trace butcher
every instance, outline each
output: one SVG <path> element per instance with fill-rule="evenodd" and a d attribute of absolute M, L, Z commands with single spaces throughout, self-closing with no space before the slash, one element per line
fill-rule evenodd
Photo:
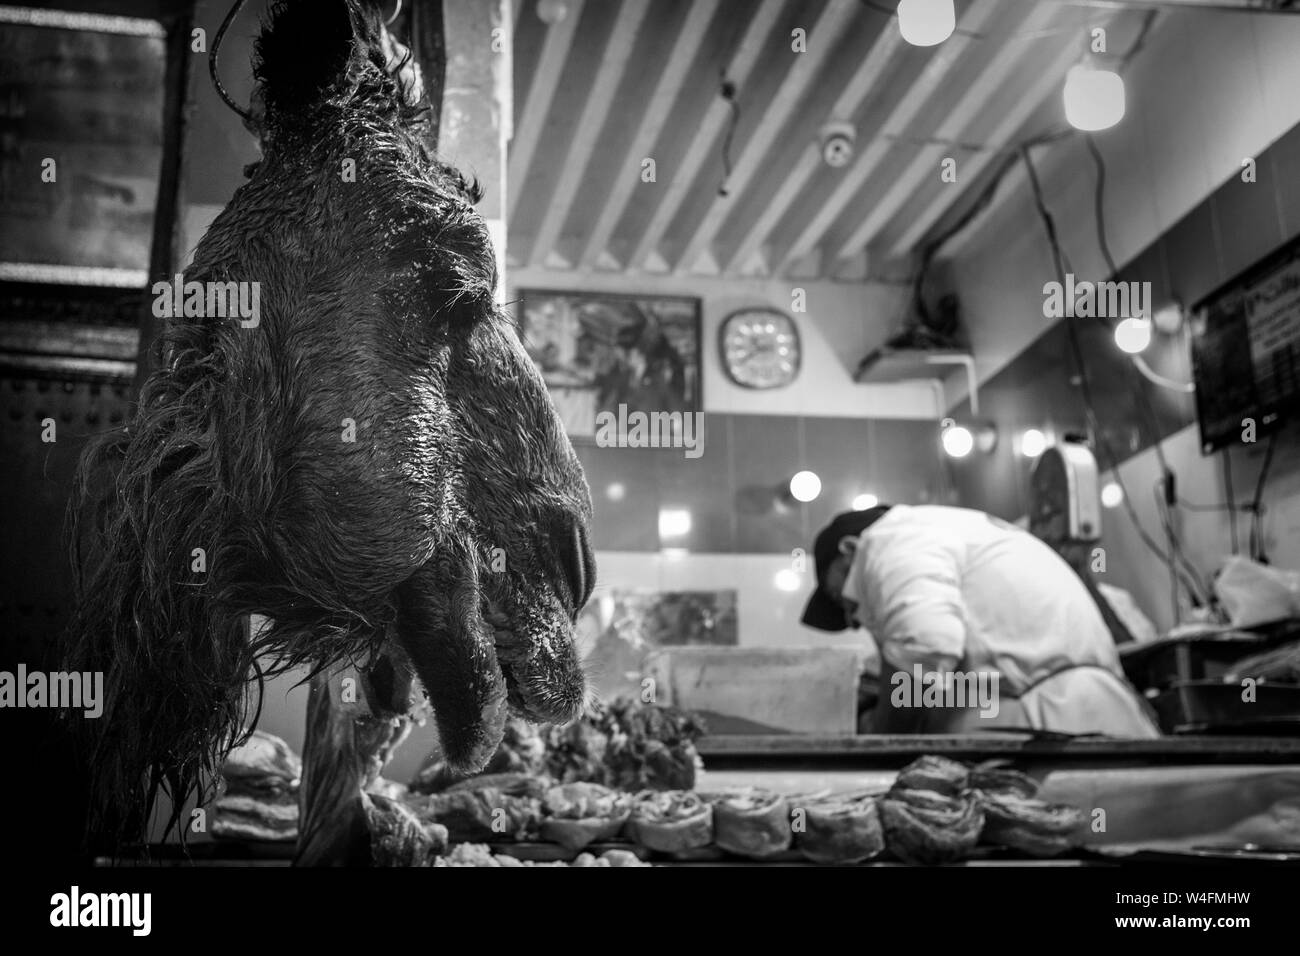
<path fill-rule="evenodd" d="M 1050 547 L 1026 531 L 979 511 L 953 507 L 885 505 L 838 515 L 819 533 L 813 546 L 818 584 L 804 611 L 802 623 L 827 632 L 863 627 L 872 635 L 880 653 L 880 677 L 874 706 L 860 719 L 860 730 L 872 733 L 968 733 L 997 728 L 1147 738 L 1160 735 L 1148 707 L 1123 676 L 1114 641 L 1090 593 L 1070 566 Z"/>

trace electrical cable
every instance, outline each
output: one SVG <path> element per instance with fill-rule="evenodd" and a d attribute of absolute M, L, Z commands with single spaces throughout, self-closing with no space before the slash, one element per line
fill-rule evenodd
<path fill-rule="evenodd" d="M 734 135 L 740 119 L 740 108 L 736 99 L 737 90 L 735 84 L 727 80 L 723 77 L 721 85 L 720 94 L 728 103 L 732 111 L 732 115 L 723 140 L 722 147 L 723 179 L 719 187 L 718 194 L 723 197 L 728 196 L 727 183 L 731 175 L 732 167 L 730 152 Z"/>
<path fill-rule="evenodd" d="M 1194 383 L 1183 383 L 1166 377 L 1154 371 L 1145 361 L 1141 354 L 1131 356 L 1133 364 L 1142 375 L 1154 384 L 1184 394 L 1194 394 L 1196 389 Z"/>
<path fill-rule="evenodd" d="M 1126 52 L 1121 57 L 1116 70 L 1121 72 L 1126 69 L 1139 52 L 1143 49 L 1156 19 L 1159 15 L 1159 11 L 1155 9 L 1150 9 L 1146 13 L 1137 35 Z"/>
<path fill-rule="evenodd" d="M 1169 555 L 1175 554 L 1176 548 L 1176 541 L 1170 518 L 1164 504 L 1162 489 L 1163 481 L 1158 479 L 1153 487 L 1157 515 L 1165 532 Z M 1170 581 L 1171 619 L 1176 623 L 1181 620 L 1181 610 L 1179 580 L 1178 574 L 1171 569 Z"/>
<path fill-rule="evenodd" d="M 1203 596 L 1208 602 L 1209 592 L 1201 578 L 1197 569 L 1184 552 L 1173 524 L 1173 516 L 1163 480 L 1158 478 L 1152 487 L 1156 497 L 1157 516 L 1161 523 L 1171 546 L 1170 553 L 1174 555 L 1187 577 L 1195 581 L 1202 594 L 1193 597 Z"/>
<path fill-rule="evenodd" d="M 1222 465 L 1223 479 L 1227 501 L 1227 509 L 1229 513 L 1232 550 L 1233 555 L 1238 554 L 1239 549 L 1237 519 L 1234 497 L 1234 493 L 1230 455 L 1230 446 L 1224 445 L 1222 452 Z"/>
<path fill-rule="evenodd" d="M 1151 439 L 1151 444 L 1166 482 L 1174 482 L 1174 473 L 1164 452 L 1158 419 L 1149 394 L 1132 373 L 1136 372 L 1156 384 L 1184 393 L 1195 392 L 1195 386 L 1176 382 L 1154 372 L 1140 355 L 1133 355 L 1131 363 L 1125 363 L 1126 371 L 1134 385 L 1133 389 L 1139 410 L 1145 420 Z M 1109 247 L 1106 235 L 1104 207 L 1104 193 L 1106 181 L 1106 167 L 1104 158 L 1093 137 L 1089 134 L 1085 140 L 1096 171 L 1096 185 L 1094 195 L 1094 211 L 1098 244 L 1112 279 L 1118 276 L 1119 270 Z M 1180 539 L 1174 530 L 1171 518 L 1166 527 L 1169 534 L 1172 555 L 1193 573 L 1200 586 L 1201 592 L 1208 597 L 1209 592 L 1187 557 Z M 1133 47 L 1125 57 L 1126 62 L 1141 44 L 1155 17 L 1154 11 L 1145 19 L 1143 29 Z M 1166 503 L 1180 501 L 1175 494 L 1167 493 Z M 1233 518 L 1235 531 L 1235 512 Z"/>
<path fill-rule="evenodd" d="M 1115 456 L 1096 417 L 1087 368 L 1075 323 L 1067 318 L 1065 323 L 1068 337 L 1078 373 L 1081 393 L 1087 423 L 1094 437 L 1098 451 L 1102 452 L 1121 492 L 1125 509 L 1137 533 L 1145 546 L 1169 568 L 1172 574 L 1185 579 L 1186 575 L 1173 556 L 1165 553 L 1143 526 L 1126 488 Z M 1064 287 L 1066 268 L 1054 221 L 1045 203 L 1039 179 L 1029 149 L 1029 144 L 1022 146 L 1021 155 L 1027 171 L 1036 209 L 1047 235 L 1058 279 Z M 1198 597 L 1199 582 L 1183 580 L 1194 599 Z"/>
<path fill-rule="evenodd" d="M 1261 564 L 1269 564 L 1264 545 L 1261 517 L 1262 500 L 1280 428 L 1271 434 L 1256 485 L 1250 508 L 1252 512 L 1252 524 L 1250 546 L 1252 559 Z"/>
<path fill-rule="evenodd" d="M 913 309 L 924 324 L 929 322 L 930 316 L 929 310 L 925 303 L 923 291 L 925 279 L 934 258 L 943 246 L 972 222 L 990 205 L 1001 183 L 1020 159 L 1021 151 L 1027 146 L 1035 146 L 1057 141 L 1074 135 L 1075 131 L 1071 127 L 1053 131 L 1028 140 L 1007 151 L 1007 155 L 972 203 L 955 222 L 932 239 L 923 247 L 913 281 Z"/>

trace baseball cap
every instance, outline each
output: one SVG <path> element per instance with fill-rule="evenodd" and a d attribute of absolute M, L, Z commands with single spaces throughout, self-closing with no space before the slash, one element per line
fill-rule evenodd
<path fill-rule="evenodd" d="M 817 579 L 817 588 L 810 597 L 801 619 L 804 624 L 824 631 L 841 631 L 847 629 L 848 625 L 843 608 L 836 599 L 822 589 L 829 568 L 839 553 L 839 541 L 846 536 L 856 537 L 891 509 L 889 505 L 880 505 L 866 510 L 844 512 L 838 515 L 818 533 L 814 545 L 814 555 Z"/>

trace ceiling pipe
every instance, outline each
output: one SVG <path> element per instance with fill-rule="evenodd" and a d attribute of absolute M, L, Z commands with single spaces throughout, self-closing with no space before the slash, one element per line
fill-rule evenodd
<path fill-rule="evenodd" d="M 960 354 L 938 354 L 925 356 L 926 363 L 932 365 L 961 365 L 965 369 L 972 417 L 979 416 L 978 390 L 974 359 L 972 355 Z M 942 380 L 936 379 L 939 385 L 942 390 Z M 944 413 L 947 409 L 942 409 L 940 414 Z"/>

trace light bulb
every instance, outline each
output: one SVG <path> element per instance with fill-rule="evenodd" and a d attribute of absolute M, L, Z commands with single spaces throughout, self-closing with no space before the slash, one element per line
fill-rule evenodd
<path fill-rule="evenodd" d="M 692 526 L 690 511 L 678 509 L 664 509 L 659 512 L 659 534 L 661 538 L 681 537 L 689 533 Z"/>
<path fill-rule="evenodd" d="M 971 431 L 963 425 L 953 425 L 943 430 L 941 438 L 943 449 L 952 458 L 963 458 L 970 454 L 974 447 L 974 437 Z"/>
<path fill-rule="evenodd" d="M 955 13 L 953 0 L 901 0 L 897 8 L 900 34 L 904 40 L 913 45 L 923 47 L 933 46 L 943 42 L 953 33 L 955 26 Z"/>
<path fill-rule="evenodd" d="M 1137 354 L 1142 352 L 1149 346 L 1152 336 L 1152 325 L 1150 319 L 1129 317 L 1122 320 L 1115 326 L 1114 335 L 1116 345 L 1123 351 L 1130 354 Z"/>
<path fill-rule="evenodd" d="M 1041 455 L 1047 446 L 1046 436 L 1040 431 L 1036 429 L 1028 429 L 1022 433 L 1020 442 L 1021 452 L 1026 458 L 1035 458 Z"/>
<path fill-rule="evenodd" d="M 776 575 L 774 581 L 775 587 L 779 590 L 786 592 L 793 592 L 801 589 L 802 582 L 799 574 L 789 568 L 780 570 Z"/>
<path fill-rule="evenodd" d="M 538 0 L 536 11 L 538 18 L 549 27 L 564 21 L 568 14 L 568 4 L 563 0 Z"/>
<path fill-rule="evenodd" d="M 1112 127 L 1123 118 L 1125 111 L 1125 89 L 1122 78 L 1116 72 L 1097 68 L 1089 64 L 1083 63 L 1071 67 L 1067 74 L 1064 89 L 1064 102 L 1066 119 L 1075 128 L 1085 131 L 1098 131 Z"/>
<path fill-rule="evenodd" d="M 880 501 L 876 495 L 868 493 L 858 494 L 853 500 L 852 505 L 853 510 L 858 511 L 864 511 L 876 507 Z"/>
<path fill-rule="evenodd" d="M 626 495 L 626 488 L 624 484 L 620 482 L 615 482 L 606 487 L 606 495 L 609 500 L 617 502 L 623 500 Z"/>
<path fill-rule="evenodd" d="M 821 480 L 814 472 L 805 470 L 797 473 L 790 480 L 789 489 L 792 496 L 798 501 L 806 503 L 813 501 L 819 496 L 821 489 Z"/>
<path fill-rule="evenodd" d="M 1101 490 L 1100 494 L 1101 502 L 1106 508 L 1114 508 L 1119 506 L 1123 502 L 1124 498 L 1123 490 L 1118 483 L 1112 481 L 1105 484 Z"/>

